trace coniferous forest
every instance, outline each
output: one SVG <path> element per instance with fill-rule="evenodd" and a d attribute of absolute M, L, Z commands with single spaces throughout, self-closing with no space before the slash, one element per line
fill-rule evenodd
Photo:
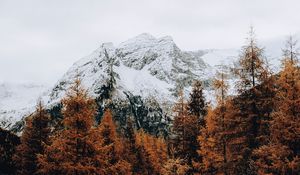
<path fill-rule="evenodd" d="M 178 98 L 172 109 L 171 131 L 167 136 L 161 135 L 154 135 L 134 126 L 134 121 L 129 118 L 126 122 L 126 127 L 121 127 L 115 122 L 113 110 L 107 105 L 99 123 L 95 120 L 97 113 L 96 100 L 90 97 L 78 77 L 62 101 L 63 108 L 60 114 L 64 117 L 54 127 L 51 117 L 43 103 L 39 102 L 36 107 L 36 111 L 26 118 L 26 124 L 20 137 L 4 129 L 0 129 L 0 174 L 41 175 L 45 174 L 58 175 L 82 175 L 86 174 L 101 175 L 130 175 L 176 175 L 195 174 L 212 175 L 216 174 L 231 175 L 300 175 L 300 74 L 297 41 L 291 37 L 287 40 L 282 51 L 281 68 L 279 72 L 273 72 L 267 60 L 263 48 L 258 45 L 253 30 L 251 30 L 246 44 L 241 50 L 237 65 L 229 69 L 220 68 L 211 85 L 215 93 L 216 104 L 208 103 L 203 91 L 203 82 L 196 80 L 187 100 L 182 90 L 177 94 Z M 234 86 L 236 95 L 230 95 L 228 79 L 229 74 L 237 77 Z"/>

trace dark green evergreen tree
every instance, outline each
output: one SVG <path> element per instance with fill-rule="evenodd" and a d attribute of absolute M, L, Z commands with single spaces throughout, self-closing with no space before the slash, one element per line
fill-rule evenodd
<path fill-rule="evenodd" d="M 188 106 L 184 98 L 182 90 L 179 94 L 179 99 L 177 103 L 175 104 L 174 109 L 175 114 L 174 119 L 173 128 L 174 134 L 177 136 L 172 140 L 172 144 L 174 145 L 175 150 L 174 154 L 175 158 L 183 159 L 187 165 L 189 165 L 189 169 L 188 174 L 191 174 L 196 173 L 197 169 L 193 167 L 193 162 L 197 161 L 197 162 L 201 161 L 201 156 L 200 158 L 197 152 L 199 148 L 199 144 L 197 140 L 199 133 L 201 125 L 201 123 L 204 125 L 204 122 L 200 122 L 199 121 L 199 117 L 195 115 L 190 114 L 187 106 Z"/>
<path fill-rule="evenodd" d="M 190 94 L 190 98 L 187 106 L 189 114 L 197 117 L 201 125 L 203 125 L 204 119 L 204 117 L 207 113 L 207 105 L 203 91 L 203 89 L 201 81 L 197 80 L 196 80 L 193 85 L 193 88 L 191 93 Z"/>

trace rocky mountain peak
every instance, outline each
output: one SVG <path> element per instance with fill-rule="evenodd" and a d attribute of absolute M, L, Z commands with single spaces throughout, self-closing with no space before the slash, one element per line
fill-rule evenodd
<path fill-rule="evenodd" d="M 118 46 L 116 50 L 116 54 L 126 66 L 131 67 L 135 69 L 140 70 L 145 66 L 151 63 L 159 57 L 170 54 L 170 53 L 174 52 L 179 49 L 178 48 L 171 37 L 166 37 L 158 38 L 158 39 L 149 34 L 145 33 L 143 33 L 122 43 Z"/>
<path fill-rule="evenodd" d="M 207 83 L 213 78 L 213 68 L 206 63 L 203 59 L 207 54 L 214 56 L 206 51 L 189 52 L 183 51 L 177 46 L 172 37 L 168 36 L 157 38 L 147 33 L 143 33 L 119 44 L 115 46 L 111 43 L 103 43 L 93 52 L 89 55 L 75 62 L 59 81 L 49 90 L 43 93 L 42 98 L 49 109 L 57 107 L 69 88 L 76 78 L 80 78 L 83 85 L 87 90 L 90 96 L 102 99 L 104 93 L 109 93 L 108 84 L 113 75 L 115 81 L 113 98 L 116 103 L 125 104 L 127 112 L 123 115 L 136 115 L 136 111 L 131 111 L 135 109 L 143 111 L 141 120 L 151 122 L 158 122 L 157 119 L 150 121 L 149 115 L 158 117 L 160 121 L 162 118 L 164 105 L 168 105 L 164 109 L 171 109 L 170 107 L 176 98 L 179 89 L 184 88 L 185 92 L 188 93 L 194 80 L 199 79 Z M 0 123 L 2 118 L 7 118 L 6 116 L 19 119 L 24 116 L 17 112 L 12 113 L 5 109 L 0 110 Z M 149 112 L 151 104 L 147 107 L 149 101 L 154 102 L 157 109 L 151 111 L 161 111 L 155 114 Z M 33 106 L 27 107 L 25 103 L 21 114 L 27 114 L 32 112 Z M 218 56 L 222 57 L 222 51 Z M 8 125 L 12 126 L 13 122 Z M 14 122 L 17 120 L 9 120 Z M 20 116 L 14 116 L 15 114 Z"/>

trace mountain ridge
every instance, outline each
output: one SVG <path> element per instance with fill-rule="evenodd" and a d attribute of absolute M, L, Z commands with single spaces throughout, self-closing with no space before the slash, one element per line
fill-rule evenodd
<path fill-rule="evenodd" d="M 89 95 L 96 99 L 100 94 L 98 93 L 109 80 L 110 71 L 113 71 L 116 81 L 114 96 L 115 99 L 124 100 L 130 103 L 128 98 L 134 98 L 140 96 L 140 101 L 145 102 L 149 99 L 155 99 L 161 108 L 165 108 L 163 111 L 171 110 L 172 105 L 176 99 L 176 95 L 180 88 L 184 88 L 186 96 L 191 89 L 192 82 L 196 79 L 204 80 L 206 87 L 213 77 L 214 73 L 214 67 L 205 62 L 202 58 L 214 53 L 214 50 L 183 51 L 179 48 L 170 36 L 156 38 L 148 33 L 144 33 L 125 41 L 116 46 L 109 42 L 101 44 L 100 47 L 90 54 L 74 63 L 58 82 L 41 97 L 48 109 L 60 103 L 60 100 L 64 97 L 66 92 L 76 78 L 80 78 L 84 87 L 88 89 Z M 18 116 L 19 119 L 25 117 L 24 113 L 22 117 Z M 31 104 L 30 111 L 32 111 L 33 107 Z M 209 97 L 209 90 L 206 91 Z M 166 104 L 166 108 L 162 106 Z M 2 114 L 0 118 L 4 118 Z"/>

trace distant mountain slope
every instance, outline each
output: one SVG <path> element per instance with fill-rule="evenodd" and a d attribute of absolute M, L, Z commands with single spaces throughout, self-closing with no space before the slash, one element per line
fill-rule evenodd
<path fill-rule="evenodd" d="M 173 99 L 173 94 L 179 84 L 187 88 L 192 84 L 193 80 L 197 79 L 208 80 L 212 77 L 211 67 L 202 60 L 201 55 L 193 52 L 185 52 L 180 50 L 173 41 L 171 37 L 155 38 L 148 34 L 142 34 L 134 38 L 128 40 L 115 47 L 110 43 L 103 44 L 95 51 L 90 55 L 76 62 L 56 85 L 49 95 L 49 104 L 58 102 L 65 93 L 65 92 L 77 76 L 82 80 L 83 84 L 89 91 L 91 96 L 97 96 L 96 92 L 101 86 L 107 82 L 109 78 L 107 73 L 112 63 L 117 82 L 117 93 L 121 98 L 124 91 L 128 91 L 135 95 L 140 95 L 143 97 L 154 96 L 167 99 Z M 104 56 L 106 50 L 108 57 Z"/>
<path fill-rule="evenodd" d="M 47 88 L 46 86 L 29 83 L 25 84 L 21 84 L 2 82 L 4 83 L 0 83 L 0 126 L 4 128 L 9 128 L 16 122 L 20 120 L 25 115 L 26 115 L 30 114 L 33 110 L 37 100 Z"/>
<path fill-rule="evenodd" d="M 84 87 L 88 89 L 88 94 L 97 99 L 102 98 L 106 86 L 110 80 L 112 74 L 115 80 L 115 87 L 112 93 L 116 105 L 124 104 L 127 112 L 122 113 L 118 112 L 119 117 L 130 116 L 140 117 L 139 121 L 137 120 L 136 125 L 141 125 L 137 127 L 151 126 L 155 124 L 158 127 L 171 110 L 172 105 L 180 88 L 184 88 L 186 96 L 191 89 L 192 82 L 197 78 L 203 81 L 206 87 L 207 98 L 212 100 L 209 84 L 214 75 L 215 69 L 215 65 L 210 62 L 213 60 L 221 60 L 226 57 L 226 62 L 230 63 L 236 51 L 217 50 L 182 51 L 169 36 L 160 38 L 156 38 L 149 34 L 144 33 L 128 40 L 116 46 L 111 43 L 104 43 L 91 54 L 77 61 L 54 86 L 49 91 L 45 91 L 45 87 L 37 88 L 30 88 L 27 90 L 33 92 L 14 92 L 15 94 L 22 93 L 28 94 L 19 98 L 24 98 L 25 103 L 21 102 L 19 107 L 10 104 L 4 100 L 0 100 L 0 103 L 7 103 L 1 109 L 1 114 L 0 119 L 5 127 L 12 127 L 15 122 L 31 112 L 39 94 L 44 91 L 42 98 L 49 110 L 58 105 L 68 89 L 76 78 L 80 78 Z M 99 108 L 104 104 L 103 99 L 98 100 Z M 11 96 L 11 102 L 16 101 L 17 97 Z M 26 100 L 30 100 L 27 104 Z M 23 108 L 20 107 L 24 104 Z"/>

